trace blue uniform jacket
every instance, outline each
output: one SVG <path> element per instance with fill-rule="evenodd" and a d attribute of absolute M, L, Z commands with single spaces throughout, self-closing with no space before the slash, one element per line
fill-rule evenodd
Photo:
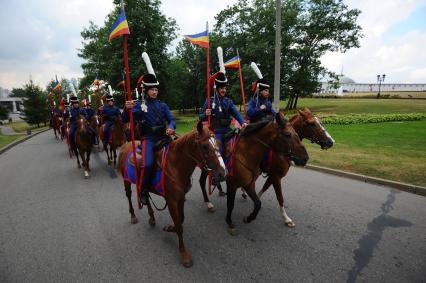
<path fill-rule="evenodd" d="M 89 122 L 90 120 L 95 114 L 95 110 L 91 108 L 86 108 L 85 110 L 86 114 L 86 118 Z"/>
<path fill-rule="evenodd" d="M 211 112 L 213 116 L 216 120 L 216 124 L 215 133 L 225 133 L 230 131 L 230 127 L 221 127 L 218 119 L 229 119 L 233 117 L 241 124 L 245 123 L 245 119 L 243 117 L 239 112 L 230 98 L 226 97 L 220 98 L 217 95 L 215 98 L 215 107 L 213 108 L 213 97 L 211 100 L 210 107 L 212 108 Z M 200 118 L 202 121 L 206 121 L 208 116 L 205 114 L 207 107 L 207 98 L 206 100 L 200 114 Z M 220 112 L 219 104 L 222 107 Z"/>
<path fill-rule="evenodd" d="M 70 126 L 74 126 L 75 128 L 77 125 L 77 119 L 80 114 L 84 116 L 85 116 L 85 110 L 81 108 L 71 108 L 71 110 L 69 111 L 65 111 L 64 116 L 64 118 L 69 118 L 70 124 Z"/>
<path fill-rule="evenodd" d="M 275 117 L 276 111 L 272 108 L 272 104 L 270 100 L 266 98 L 260 96 L 257 98 L 251 98 L 248 104 L 247 113 L 247 114 L 251 121 L 258 121 L 268 115 L 274 115 Z M 261 111 L 260 106 L 265 104 L 266 108 L 267 109 Z"/>
<path fill-rule="evenodd" d="M 167 122 L 169 128 L 176 129 L 176 123 L 175 119 L 168 106 L 164 103 L 157 99 L 153 99 L 147 98 L 146 101 L 147 108 L 147 112 L 142 111 L 141 106 L 141 102 L 137 100 L 132 110 L 133 120 L 139 122 L 144 121 L 145 125 L 149 127 L 163 126 Z M 123 113 L 123 122 L 129 122 L 129 116 L 128 111 L 125 110 Z M 147 135 L 148 137 L 151 135 Z"/>
<path fill-rule="evenodd" d="M 117 115 L 121 115 L 120 109 L 116 106 L 114 105 L 112 106 L 106 105 L 102 107 L 102 113 L 104 122 L 111 125 L 114 123 L 116 116 Z"/>

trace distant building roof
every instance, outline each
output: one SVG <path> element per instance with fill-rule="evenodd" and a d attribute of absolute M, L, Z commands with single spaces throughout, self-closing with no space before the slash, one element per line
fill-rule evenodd
<path fill-rule="evenodd" d="M 339 83 L 342 84 L 348 84 L 357 83 L 354 80 L 348 77 L 343 75 L 339 75 Z"/>

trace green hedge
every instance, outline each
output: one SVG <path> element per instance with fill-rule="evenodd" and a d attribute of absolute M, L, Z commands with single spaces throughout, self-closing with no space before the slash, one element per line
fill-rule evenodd
<path fill-rule="evenodd" d="M 353 114 L 333 116 L 323 117 L 322 116 L 321 120 L 323 124 L 360 124 L 375 123 L 397 121 L 414 121 L 419 120 L 426 119 L 426 113 L 405 113 L 401 114 Z"/>

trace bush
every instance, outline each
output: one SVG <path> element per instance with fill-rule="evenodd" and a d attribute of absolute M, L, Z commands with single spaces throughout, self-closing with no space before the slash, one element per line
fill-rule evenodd
<path fill-rule="evenodd" d="M 406 113 L 402 114 L 353 114 L 333 116 L 326 117 L 322 117 L 321 120 L 323 124 L 360 124 L 375 123 L 397 121 L 414 121 L 419 120 L 426 119 L 426 113 Z"/>

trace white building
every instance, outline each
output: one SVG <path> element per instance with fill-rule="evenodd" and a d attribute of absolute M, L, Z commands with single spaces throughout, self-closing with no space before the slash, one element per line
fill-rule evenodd
<path fill-rule="evenodd" d="M 339 83 L 336 89 L 334 85 L 327 82 L 322 82 L 321 87 L 320 93 L 325 94 L 336 94 L 351 93 L 362 92 L 377 93 L 379 90 L 379 83 L 357 83 L 350 78 L 340 74 L 339 79 Z M 408 91 L 413 92 L 422 91 L 426 91 L 426 83 L 401 84 L 389 83 L 382 83 L 380 86 L 380 90 L 383 92 L 403 92 Z"/>

